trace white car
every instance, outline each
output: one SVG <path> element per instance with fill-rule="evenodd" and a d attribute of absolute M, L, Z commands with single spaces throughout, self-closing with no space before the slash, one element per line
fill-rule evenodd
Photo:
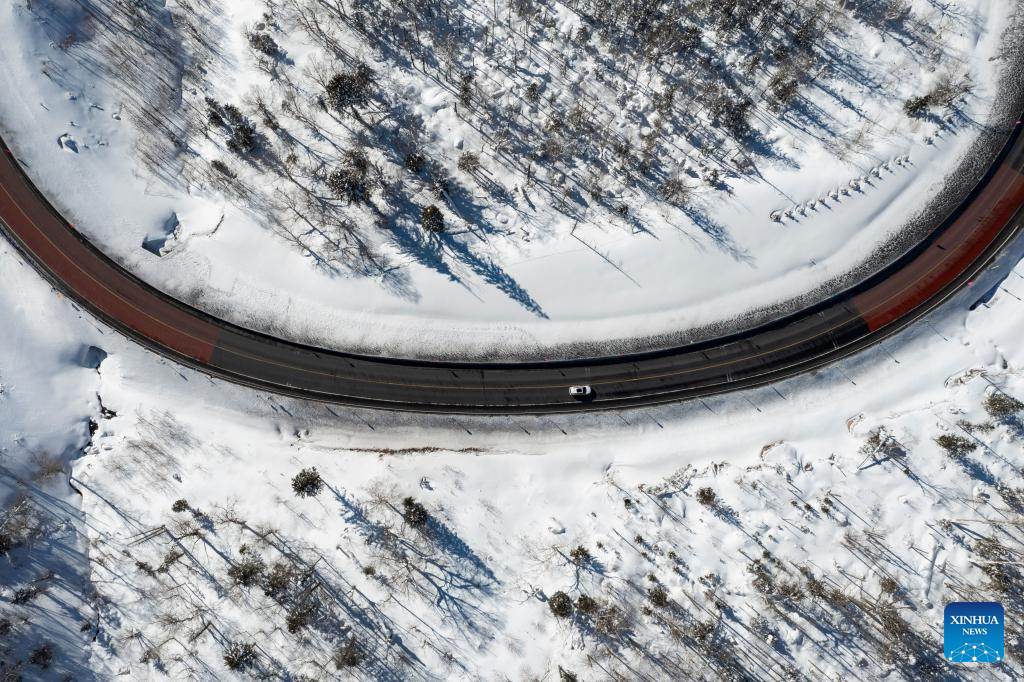
<path fill-rule="evenodd" d="M 592 390 L 591 386 L 587 385 L 581 386 L 571 386 L 569 389 L 569 395 L 573 397 L 583 397 L 591 395 L 593 391 Z"/>

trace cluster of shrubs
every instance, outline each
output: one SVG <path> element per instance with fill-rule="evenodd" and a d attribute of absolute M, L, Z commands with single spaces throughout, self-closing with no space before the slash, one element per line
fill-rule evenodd
<path fill-rule="evenodd" d="M 944 450 L 949 458 L 957 461 L 961 460 L 979 447 L 976 442 L 960 435 L 952 434 L 944 434 L 935 438 L 935 442 Z"/>
<path fill-rule="evenodd" d="M 218 128 L 228 133 L 227 145 L 230 150 L 240 155 L 251 155 L 259 151 L 260 141 L 256 127 L 237 107 L 231 104 L 222 104 L 207 96 L 207 121 L 211 128 Z"/>
<path fill-rule="evenodd" d="M 339 113 L 353 111 L 358 107 L 365 107 L 370 101 L 374 93 L 374 73 L 366 63 L 359 62 L 351 70 L 335 74 L 328 82 L 325 87 L 327 104 Z"/>
<path fill-rule="evenodd" d="M 250 47 L 268 57 L 277 58 L 281 53 L 280 47 L 271 35 L 263 32 L 255 31 L 249 33 L 247 37 Z"/>
<path fill-rule="evenodd" d="M 328 187 L 337 198 L 346 200 L 350 203 L 360 204 L 365 203 L 369 200 L 373 187 L 373 179 L 371 175 L 371 164 L 365 153 L 360 150 L 350 150 L 345 153 L 342 166 L 331 173 L 328 178 Z"/>
<path fill-rule="evenodd" d="M 1024 404 L 1020 401 L 1012 396 L 1001 391 L 993 391 L 983 400 L 983 406 L 987 413 L 995 419 L 1007 419 L 1016 415 L 1024 410 Z"/>

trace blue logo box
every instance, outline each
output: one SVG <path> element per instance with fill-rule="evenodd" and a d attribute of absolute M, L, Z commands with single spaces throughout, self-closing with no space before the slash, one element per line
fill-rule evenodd
<path fill-rule="evenodd" d="M 1002 661 L 1004 654 L 1004 610 L 1001 604 L 994 602 L 951 602 L 944 609 L 944 653 L 946 660 L 952 662 L 975 663 L 992 663 Z"/>

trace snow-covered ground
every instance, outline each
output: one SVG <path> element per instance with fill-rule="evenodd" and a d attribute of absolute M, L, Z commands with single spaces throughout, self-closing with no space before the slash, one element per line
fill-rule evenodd
<path fill-rule="evenodd" d="M 29 266 L 13 255 L 9 243 L 0 242 L 0 267 L 5 283 L 0 289 L 0 367 L 0 551 L 0 679 L 17 680 L 8 665 L 35 656 L 46 658 L 47 642 L 56 645 L 50 652 L 52 679 L 90 680 L 88 634 L 82 626 L 92 621 L 89 559 L 80 499 L 67 485 L 67 470 L 89 442 L 89 420 L 97 415 L 100 378 L 94 368 L 100 357 L 90 350 L 90 339 L 104 338 L 90 324 L 75 318 L 75 309 L 49 289 Z M 40 668 L 29 666 L 22 679 L 40 679 Z"/>
<path fill-rule="evenodd" d="M 231 386 L 158 358 L 98 325 L 48 286 L 4 241 L 0 247 L 0 679 L 88 679 L 631 680 L 1018 679 L 1023 673 L 1024 425 L 1024 267 L 1024 239 L 1008 258 L 930 319 L 839 365 L 759 390 L 677 405 L 596 415 L 490 418 L 388 414 L 299 402 Z M 43 187 L 87 233 L 130 268 L 169 291 L 247 324 L 308 340 L 412 354 L 468 353 L 513 344 L 541 352 L 548 344 L 653 334 L 699 325 L 797 295 L 855 266 L 923 205 L 971 142 L 994 97 L 995 55 L 1008 10 L 1005 2 L 911 3 L 915 29 L 933 27 L 927 54 L 898 31 L 873 33 L 857 22 L 844 26 L 869 94 L 829 74 L 806 97 L 865 96 L 868 148 L 844 161 L 784 123 L 763 131 L 797 166 L 760 162 L 762 181 L 724 176 L 732 195 L 693 184 L 707 234 L 652 199 L 629 206 L 645 229 L 634 233 L 597 212 L 571 232 L 557 222 L 557 205 L 527 191 L 536 208 L 507 217 L 480 212 L 493 232 L 464 231 L 433 243 L 434 262 L 386 239 L 375 245 L 397 268 L 389 278 L 319 270 L 286 237 L 245 210 L 238 190 L 195 172 L 198 163 L 223 158 L 248 182 L 257 172 L 229 156 L 218 137 L 196 138 L 192 163 L 168 163 L 160 180 L 141 159 L 162 149 L 133 128 L 139 110 L 83 60 L 112 34 L 82 11 L 125 6 L 118 0 L 0 5 L 0 127 Z M 123 25 L 159 52 L 169 35 L 187 35 L 186 54 L 211 37 L 212 62 L 180 64 L 190 103 L 208 95 L 243 105 L 250 86 L 263 78 L 241 34 L 260 20 L 257 4 L 175 1 L 175 23 Z M 942 662 L 941 615 L 947 601 L 1001 600 L 1007 611 L 1007 661 L 984 667 Z M 480 141 L 454 113 L 455 93 L 429 92 L 414 68 L 387 75 L 424 118 L 427 144 L 445 163 L 444 141 L 477 150 Z M 975 87 L 941 136 L 934 119 L 905 118 L 901 103 L 942 76 L 939 66 L 970 73 Z M 289 56 L 274 68 L 304 74 L 314 48 L 290 33 L 277 36 Z M 857 176 L 873 183 L 811 210 L 805 204 Z M 825 108 L 848 143 L 863 122 L 841 107 Z M 565 6 L 549 36 L 555 46 L 576 26 Z M 159 83 L 159 58 L 120 64 Z M 483 154 L 485 168 L 510 189 L 518 182 Z M 311 495 L 296 495 L 295 476 L 313 467 Z M 809 212 L 774 223 L 768 215 L 799 203 Z M 622 111 L 649 113 L 641 96 Z"/>
<path fill-rule="evenodd" d="M 0 624 L 16 633 L 0 636 L 0 658 L 30 679 L 200 679 L 520 680 L 833 679 L 1014 679 L 1020 676 L 1024 499 L 1022 415 L 994 418 L 984 407 L 993 395 L 1024 397 L 1024 242 L 1012 258 L 929 320 L 841 365 L 757 391 L 680 405 L 603 415 L 491 418 L 394 415 L 296 402 L 230 386 L 162 360 L 91 323 L 0 243 L 0 322 L 0 406 L 2 534 L 27 517 L 47 522 L 0 558 Z M 946 601 L 996 599 L 1007 608 L 1007 661 L 984 667 L 942 663 L 941 614 Z M 300 498 L 292 491 L 293 476 L 313 466 L 324 481 L 318 495 Z M 81 497 L 73 492 L 40 454 L 58 455 Z M 48 670 L 26 661 L 49 641 L 54 662 Z M 952 435 L 950 455 L 935 441 Z"/>
<path fill-rule="evenodd" d="M 640 60 L 577 45 L 582 19 L 564 3 L 539 23 L 511 17 L 508 24 L 532 38 L 509 70 L 500 46 L 508 2 L 463 3 L 458 13 L 476 27 L 499 25 L 456 70 L 404 62 L 324 18 L 325 38 L 298 28 L 303 2 L 184 2 L 136 5 L 134 18 L 119 1 L 13 1 L 0 6 L 0 130 L 43 189 L 105 252 L 166 291 L 246 326 L 330 347 L 411 356 L 557 355 L 629 346 L 637 339 L 681 340 L 760 320 L 753 311 L 797 306 L 806 294 L 821 298 L 912 241 L 915 222 L 969 150 L 968 164 L 986 156 L 971 146 L 989 119 L 1001 73 L 1019 74 L 1014 38 L 1003 33 L 1019 3 L 972 0 L 938 4 L 926 1 L 874 3 L 837 3 L 811 59 L 796 103 L 780 112 L 760 100 L 749 115 L 753 142 L 738 146 L 681 92 L 668 118 L 660 114 L 671 78 L 696 62 L 648 73 Z M 683 209 L 669 205 L 662 184 L 621 182 L 613 161 L 599 177 L 568 161 L 520 168 L 499 153 L 482 111 L 511 112 L 516 126 L 550 130 L 560 111 L 574 112 L 568 97 L 594 103 L 583 118 L 636 150 L 654 144 L 658 171 L 680 182 L 689 196 Z M 367 144 L 369 162 L 382 173 L 369 205 L 328 201 L 328 208 L 305 223 L 301 187 L 319 192 L 353 138 L 407 134 L 414 121 L 421 150 L 439 168 L 416 175 L 386 154 L 396 145 Z M 359 117 L 384 122 L 361 131 L 353 116 L 317 110 L 317 80 L 344 66 L 342 57 L 329 59 L 322 44 L 336 37 L 348 60 L 363 60 L 374 70 L 379 96 Z M 207 127 L 207 116 L 227 104 L 237 105 L 265 137 L 258 160 L 230 152 L 220 126 Z M 904 114 L 904 101 L 943 82 L 971 84 L 969 93 L 921 118 Z M 755 55 L 708 27 L 702 40 L 732 74 Z M 773 51 L 743 87 L 765 93 L 787 60 Z M 443 237 L 424 235 L 417 222 L 420 205 L 441 205 L 449 229 Z M 272 60 L 251 50 L 246 30 L 272 37 L 280 50 Z M 424 173 L 450 177 L 449 195 L 437 199 Z M 352 257 L 347 226 L 357 225 L 367 256 Z M 460 115 L 459 69 L 471 69 L 474 77 Z M 456 164 L 468 152 L 479 153 L 481 170 L 461 171 Z M 279 128 L 272 133 L 256 100 L 272 109 Z M 616 67 L 645 77 L 627 88 Z M 522 91 L 529 82 L 541 86 L 535 99 Z M 233 180 L 209 164 L 220 161 Z M 586 194 L 596 182 L 603 197 Z M 133 53 L 146 40 L 148 55 Z M 144 126 L 139 116 L 159 112 Z M 1005 125 L 1007 110 L 992 119 Z"/>

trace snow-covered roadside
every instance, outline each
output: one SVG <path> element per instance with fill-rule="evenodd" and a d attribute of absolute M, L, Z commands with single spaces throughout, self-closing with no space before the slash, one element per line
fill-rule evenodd
<path fill-rule="evenodd" d="M 1024 396 L 1024 265 L 989 274 L 947 308 L 880 347 L 831 368 L 760 390 L 687 404 L 613 414 L 492 419 L 381 414 L 285 400 L 225 384 L 164 361 L 97 327 L 49 288 L 3 241 L 0 245 L 0 455 L 0 493 L 5 525 L 25 508 L 12 503 L 21 488 L 47 525 L 0 560 L 0 616 L 2 657 L 19 661 L 27 678 L 136 679 L 233 679 L 225 655 L 244 669 L 290 679 L 568 679 L 559 668 L 583 679 L 716 679 L 739 670 L 759 679 L 923 679 L 939 665 L 941 607 L 952 598 L 997 598 L 1017 624 L 1024 613 L 1018 592 L 999 593 L 992 584 L 1021 577 L 1000 568 L 1024 549 L 1021 416 L 994 418 L 984 408 L 994 395 Z M 988 668 L 953 668 L 970 679 L 1011 679 L 1021 674 L 1022 634 L 1009 630 L 1010 661 Z M 318 495 L 301 499 L 292 491 L 292 476 L 315 466 L 326 483 Z M 89 443 L 89 418 L 99 426 L 84 456 L 70 463 L 80 498 L 54 470 Z M 52 641 L 54 660 L 47 672 L 25 660 Z M 551 612 L 560 591 L 571 600 L 564 620 Z M 423 505 L 427 522 L 410 512 L 406 496 Z M 109 353 L 96 372 L 91 345 Z M 967 312 L 996 283 L 993 298 Z M 269 583 L 277 564 L 281 591 Z"/>
<path fill-rule="evenodd" d="M 982 292 L 960 297 L 960 308 L 837 368 L 760 391 L 687 405 L 593 417 L 435 420 L 334 410 L 277 399 L 239 409 L 249 394 L 226 398 L 220 390 L 114 357 L 104 372 L 102 393 L 120 416 L 103 422 L 95 449 L 75 472 L 96 494 L 85 498 L 94 542 L 111 562 L 93 568 L 109 605 L 105 625 L 122 634 L 141 626 L 139 637 L 96 654 L 140 679 L 156 679 L 165 673 L 227 677 L 225 653 L 241 654 L 241 667 L 254 674 L 346 679 L 347 670 L 376 679 L 560 679 L 559 667 L 586 679 L 713 679 L 741 671 L 760 679 L 928 679 L 941 665 L 941 608 L 947 600 L 993 596 L 981 567 L 1005 550 L 1020 552 L 1022 436 L 1019 419 L 993 419 L 981 405 L 995 392 L 1024 396 L 1024 348 L 1020 347 L 1024 274 L 1013 271 L 991 301 L 967 315 L 963 308 Z M 267 596 L 269 580 L 291 565 L 295 581 L 319 594 L 315 615 L 289 632 L 301 604 L 292 593 Z M 1020 631 L 1006 637 L 1013 657 L 1001 666 L 970 670 L 971 679 L 1008 679 L 1019 672 Z M 326 483 L 318 496 L 300 499 L 290 489 L 293 475 L 314 466 Z M 975 450 L 952 458 L 932 439 L 944 434 L 965 438 Z M 409 520 L 406 496 L 425 506 L 432 524 L 419 531 Z M 562 591 L 577 604 L 567 620 L 552 615 L 552 598 Z M 1016 596 L 996 594 L 1011 614 L 1021 612 Z M 874 617 L 907 631 L 878 629 Z"/>
<path fill-rule="evenodd" d="M 107 407 L 87 454 L 74 463 L 74 482 L 81 491 L 98 623 L 89 665 L 100 679 L 122 672 L 137 680 L 192 675 L 198 679 L 230 679 L 225 653 L 247 670 L 293 679 L 347 679 L 348 673 L 372 679 L 558 679 L 559 666 L 583 679 L 615 679 L 720 678 L 729 671 L 792 679 L 924 679 L 939 654 L 941 606 L 952 598 L 997 597 L 1019 623 L 1017 596 L 990 593 L 982 567 L 1021 547 L 1021 468 L 1024 463 L 1020 419 L 993 419 L 982 406 L 995 392 L 1024 397 L 1023 266 L 991 273 L 946 310 L 878 348 L 829 369 L 756 391 L 681 405 L 604 415 L 500 419 L 391 415 L 283 400 L 213 381 L 95 330 L 4 248 L 1 264 L 15 292 L 0 299 L 2 320 L 23 335 L 4 349 L 2 371 L 11 381 L 3 419 L 37 443 L 81 445 L 81 420 Z M 1011 631 L 1009 665 L 970 670 L 971 679 L 1006 679 L 1019 672 L 1021 633 Z M 314 466 L 327 484 L 316 497 L 300 498 L 292 492 L 292 476 Z M 109 351 L 98 375 L 76 360 L 82 338 Z M 4 432 L 5 466 L 32 470 L 12 431 Z M 951 457 L 933 440 L 945 433 L 975 444 L 973 451 Z M 406 496 L 423 505 L 430 520 L 420 529 L 407 520 Z M 559 619 L 550 608 L 558 591 L 572 598 L 572 617 Z M 906 624 L 905 635 L 885 635 L 873 618 Z M 78 621 L 62 618 L 63 640 L 75 643 Z M 309 592 L 317 595 L 315 614 L 296 609 Z M 994 296 L 968 314 L 967 308 L 996 283 Z M 275 569 L 284 593 L 267 583 Z M 48 552 L 43 544 L 23 556 Z"/>
<path fill-rule="evenodd" d="M 57 43 L 61 17 L 39 25 L 19 2 L 0 7 L 0 32 L 16 38 L 0 45 L 0 87 L 19 96 L 0 99 L 0 127 L 46 193 L 112 256 L 160 288 L 242 325 L 312 343 L 358 351 L 409 356 L 464 357 L 509 353 L 537 357 L 631 347 L 637 338 L 658 337 L 661 344 L 724 331 L 719 323 L 768 307 L 773 313 L 799 305 L 809 290 L 819 299 L 835 290 L 887 240 L 907 238 L 906 224 L 937 191 L 976 138 L 977 128 L 959 127 L 936 135 L 933 124 L 911 121 L 899 109 L 900 97 L 937 76 L 900 51 L 893 40 L 863 45 L 864 68 L 875 69 L 893 93 L 892 109 L 871 110 L 873 149 L 868 157 L 842 163 L 789 128 L 771 131 L 788 156 L 799 159 L 800 168 L 766 165 L 764 183 L 736 181 L 731 199 L 709 204 L 707 232 L 650 218 L 651 234 L 632 234 L 610 225 L 581 225 L 573 232 L 520 225 L 532 238 L 513 244 L 494 237 L 483 245 L 489 274 L 435 268 L 399 252 L 398 286 L 385 286 L 377 279 L 327 275 L 311 268 L 308 257 L 254 226 L 253 219 L 198 183 L 178 190 L 144 174 L 132 156 L 135 139 L 117 94 L 101 80 L 82 71 Z M 973 75 L 974 90 L 964 109 L 965 118 L 982 124 L 995 96 L 996 66 L 1006 66 L 999 43 L 1009 6 L 980 0 L 939 15 L 934 23 L 947 33 L 948 63 Z M 259 75 L 241 38 L 242 26 L 255 20 L 261 8 L 254 2 L 245 9 L 227 3 L 213 20 L 224 37 L 220 65 L 207 75 L 210 92 L 239 100 Z M 872 184 L 832 200 L 828 194 L 862 177 Z M 290 55 L 299 61 L 313 52 L 308 44 L 287 45 Z M 792 216 L 775 225 L 767 217 L 773 209 L 792 210 Z M 931 18 L 928 3 L 914 3 L 915 10 Z M 838 98 L 870 95 L 860 91 L 833 93 Z M 162 259 L 142 247 L 144 243 L 166 253 Z M 748 325 L 761 319 L 755 314 L 741 320 Z M 852 129 L 864 122 L 843 119 Z"/>
<path fill-rule="evenodd" d="M 89 442 L 89 419 L 99 418 L 97 356 L 90 351 L 90 344 L 100 344 L 103 336 L 84 320 L 75 320 L 73 306 L 55 294 L 5 241 L 0 241 L 0 271 L 4 275 L 0 294 L 0 424 L 0 572 L 0 679 L 93 680 L 87 644 L 93 636 L 89 561 L 80 496 L 67 484 L 72 462 Z M 33 659 L 40 663 L 50 660 L 45 669 L 25 662 Z"/>

